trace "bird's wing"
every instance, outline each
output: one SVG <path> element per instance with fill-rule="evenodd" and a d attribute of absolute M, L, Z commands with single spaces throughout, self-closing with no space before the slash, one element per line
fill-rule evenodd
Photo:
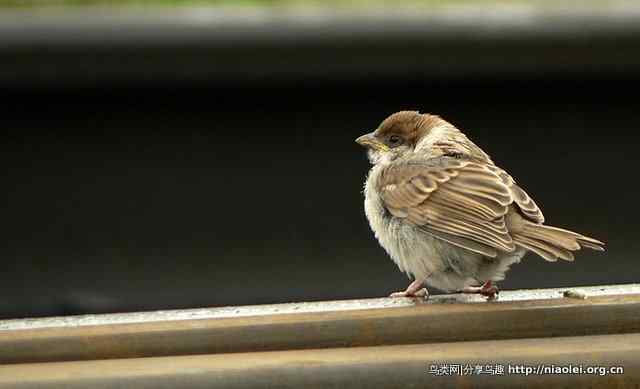
<path fill-rule="evenodd" d="M 487 167 L 498 175 L 504 184 L 508 187 L 514 202 L 518 207 L 522 215 L 527 219 L 538 224 L 544 223 L 545 219 L 540 209 L 534 201 L 523 189 L 519 187 L 511 176 L 503 170 L 493 165 Z"/>
<path fill-rule="evenodd" d="M 437 237 L 450 243 L 490 257 L 496 257 L 499 251 L 513 252 L 515 246 L 505 223 L 505 217 L 516 197 L 513 193 L 519 194 L 527 212 L 537 215 L 527 200 L 529 196 L 522 196 L 515 183 L 510 184 L 493 165 L 448 157 L 440 157 L 424 161 L 395 162 L 385 168 L 378 183 L 380 192 L 385 206 L 391 214 L 419 226 Z"/>

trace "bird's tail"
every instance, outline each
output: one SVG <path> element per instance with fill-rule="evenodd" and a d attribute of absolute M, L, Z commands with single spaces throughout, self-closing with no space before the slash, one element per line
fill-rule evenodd
<path fill-rule="evenodd" d="M 573 261 L 574 257 L 571 251 L 577 251 L 584 247 L 600 251 L 604 251 L 604 243 L 592 238 L 567 230 L 555 227 L 532 223 L 527 221 L 523 229 L 513 236 L 514 243 L 519 246 L 527 249 L 539 255 L 548 261 L 555 261 L 559 258 L 569 261 Z"/>

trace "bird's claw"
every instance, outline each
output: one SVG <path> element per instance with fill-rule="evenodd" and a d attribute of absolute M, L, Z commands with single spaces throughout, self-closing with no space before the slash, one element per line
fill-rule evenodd
<path fill-rule="evenodd" d="M 480 287 L 467 287 L 461 290 L 462 293 L 472 293 L 479 294 L 483 296 L 487 297 L 487 300 L 494 300 L 498 298 L 499 293 L 499 289 L 494 285 L 493 286 L 489 281 Z"/>
<path fill-rule="evenodd" d="M 497 289 L 494 285 L 493 287 L 486 289 L 480 290 L 480 294 L 484 296 L 489 300 L 495 300 L 498 298 L 499 292 L 498 287 Z"/>
<path fill-rule="evenodd" d="M 407 290 L 392 293 L 388 296 L 393 298 L 396 297 L 422 297 L 426 299 L 427 299 L 429 295 L 427 290 L 425 287 L 414 292 Z"/>

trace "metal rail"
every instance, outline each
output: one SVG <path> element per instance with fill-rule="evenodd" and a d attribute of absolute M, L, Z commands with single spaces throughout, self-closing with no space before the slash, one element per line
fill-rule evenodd
<path fill-rule="evenodd" d="M 428 302 L 406 298 L 357 300 L 100 315 L 0 321 L 0 369 L 0 387 L 105 387 L 225 387 L 422 387 L 428 383 L 437 386 L 511 387 L 517 384 L 539 387 L 563 383 L 573 387 L 636 386 L 640 384 L 640 284 L 562 289 L 503 291 L 498 301 L 487 302 L 475 295 L 435 295 Z M 573 365 L 624 368 L 624 374 L 523 375 L 507 370 L 518 365 Z M 504 373 L 500 375 L 473 375 L 439 376 L 429 373 L 429 366 L 444 362 L 457 365 L 501 365 Z"/>
<path fill-rule="evenodd" d="M 187 310 L 0 321 L 0 363 L 16 363 L 141 357 L 298 349 L 389 345 L 459 341 L 640 332 L 640 285 L 575 288 L 566 296 L 568 289 L 503 291 L 497 302 L 486 302 L 478 296 L 460 295 L 435 296 L 427 302 L 410 299 L 376 299 Z"/>
<path fill-rule="evenodd" d="M 511 388 L 523 385 L 533 388 L 566 387 L 608 388 L 613 387 L 637 387 L 640 380 L 640 334 L 575 337 L 444 343 L 411 345 L 225 354 L 29 364 L 0 366 L 0 388 L 197 388 L 368 388 L 408 388 L 437 387 Z M 518 374 L 508 372 L 521 366 L 537 366 L 543 362 L 546 366 L 594 366 L 601 367 L 624 366 L 623 374 Z M 501 367 L 503 374 L 436 375 L 430 373 L 431 365 L 444 363 L 455 365 L 486 366 Z"/>
<path fill-rule="evenodd" d="M 261 81 L 313 79 L 377 79 L 381 77 L 438 78 L 458 78 L 489 75 L 512 76 L 636 72 L 640 67 L 640 56 L 637 51 L 640 11 L 637 2 L 621 0 L 582 2 L 579 7 L 553 2 L 501 2 L 448 6 L 406 7 L 396 4 L 390 8 L 362 7 L 347 9 L 296 7 L 275 10 L 269 7 L 212 7 L 130 8 L 126 10 L 107 8 L 66 9 L 59 11 L 4 10 L 0 15 L 0 82 L 19 87 L 29 86 L 110 85 L 113 81 L 145 83 L 215 80 Z"/>

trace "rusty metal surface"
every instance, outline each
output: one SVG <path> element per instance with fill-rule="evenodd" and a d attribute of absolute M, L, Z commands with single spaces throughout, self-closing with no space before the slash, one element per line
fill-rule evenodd
<path fill-rule="evenodd" d="M 529 388 L 563 387 L 570 388 L 586 387 L 593 388 L 637 388 L 640 382 L 640 333 L 634 334 L 444 343 L 391 346 L 345 348 L 187 356 L 9 365 L 0 366 L 0 388 L 230 388 L 276 387 L 281 388 L 365 388 L 472 387 L 476 388 L 525 386 Z M 507 373 L 509 364 L 536 365 L 540 363 L 548 365 L 623 366 L 624 374 L 595 375 L 591 374 L 525 375 Z M 429 373 L 429 365 L 438 363 L 465 364 L 501 364 L 505 370 L 505 375 L 436 376 Z"/>
<path fill-rule="evenodd" d="M 638 284 L 624 286 L 571 288 L 581 298 L 563 297 L 567 289 L 503 292 L 497 302 L 484 302 L 476 296 L 449 295 L 434 297 L 430 302 L 420 303 L 410 299 L 379 299 L 229 308 L 216 308 L 209 310 L 173 311 L 115 315 L 98 315 L 78 317 L 7 321 L 0 324 L 0 363 L 15 363 L 123 358 L 258 351 L 367 346 L 497 339 L 627 333 L 640 332 L 640 297 Z"/>

